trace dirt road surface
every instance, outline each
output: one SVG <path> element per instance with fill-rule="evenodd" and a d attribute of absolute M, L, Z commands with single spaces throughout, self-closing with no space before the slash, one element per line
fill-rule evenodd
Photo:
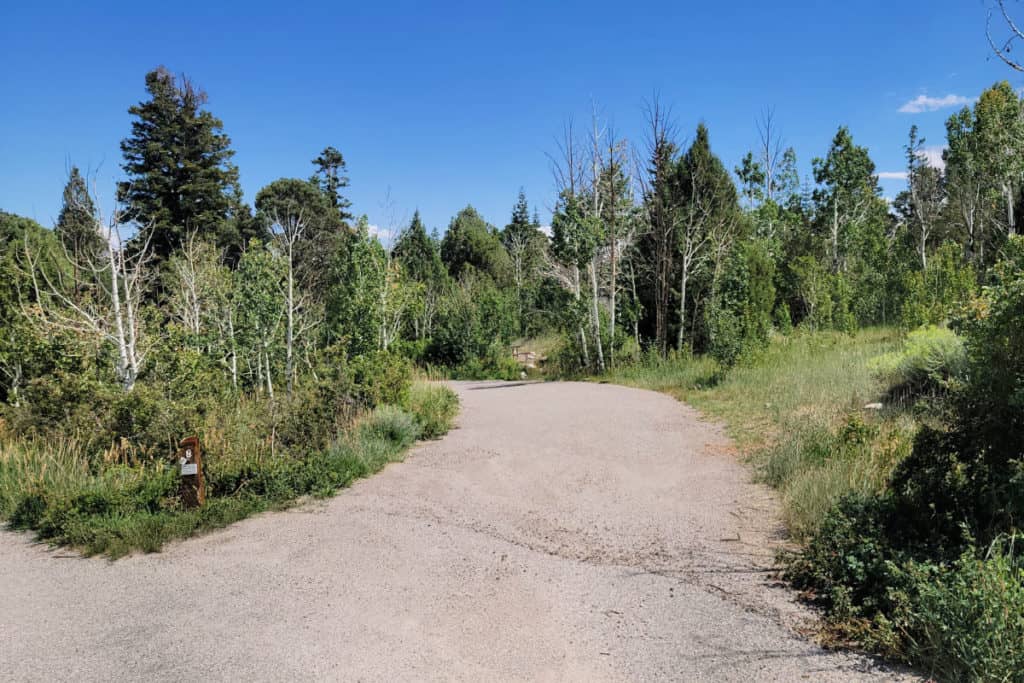
<path fill-rule="evenodd" d="M 131 556 L 112 563 L 33 543 L 24 533 L 0 532 L 0 680 L 221 680 L 712 681 L 891 680 L 894 676 L 858 656 L 825 652 L 787 628 L 803 616 L 786 591 L 771 582 L 772 540 L 778 533 L 771 498 L 750 480 L 720 429 L 665 395 L 614 386 L 576 383 L 457 383 L 463 407 L 458 428 L 442 440 L 419 446 L 406 459 L 331 499 L 251 519 L 203 537 L 171 545 L 160 554 Z"/>

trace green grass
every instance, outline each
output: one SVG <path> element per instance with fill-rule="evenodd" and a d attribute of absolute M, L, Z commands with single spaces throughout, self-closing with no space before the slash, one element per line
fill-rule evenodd
<path fill-rule="evenodd" d="M 619 368 L 607 374 L 602 380 L 664 392 L 696 407 L 709 417 L 723 421 L 741 449 L 750 456 L 760 478 L 780 491 L 785 522 L 793 535 L 799 539 L 813 533 L 826 513 L 843 495 L 876 493 L 883 490 L 893 467 L 908 451 L 915 421 L 897 411 L 865 411 L 865 404 L 877 401 L 886 388 L 872 371 L 870 360 L 899 347 L 898 332 L 888 329 L 868 329 L 852 335 L 830 332 L 802 333 L 775 337 L 767 349 L 745 363 L 725 371 L 708 357 L 680 357 Z"/>
<path fill-rule="evenodd" d="M 421 439 L 433 439 L 438 438 L 448 432 L 452 427 L 459 408 L 458 397 L 450 388 L 437 383 L 417 382 L 411 388 L 406 403 L 406 408 L 416 417 L 421 430 Z"/>
<path fill-rule="evenodd" d="M 41 541 L 75 547 L 86 555 L 103 554 L 116 558 L 136 550 L 154 552 L 169 541 L 222 527 L 256 513 L 289 507 L 305 496 L 325 497 L 403 457 L 407 449 L 421 436 L 438 437 L 450 428 L 458 408 L 457 396 L 447 387 L 416 383 L 404 409 L 384 405 L 361 417 L 325 450 L 302 457 L 274 453 L 262 440 L 213 424 L 207 426 L 205 465 L 208 497 L 203 508 L 183 510 L 177 497 L 178 473 L 170 461 L 139 462 L 115 448 L 100 458 L 74 439 L 22 439 L 0 434 L 0 517 L 13 528 L 33 531 Z"/>

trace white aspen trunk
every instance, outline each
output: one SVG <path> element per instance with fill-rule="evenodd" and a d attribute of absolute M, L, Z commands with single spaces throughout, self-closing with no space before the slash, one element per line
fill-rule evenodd
<path fill-rule="evenodd" d="M 131 365 L 129 358 L 120 291 L 120 271 L 112 242 L 108 237 L 107 244 L 108 261 L 111 274 L 111 301 L 115 322 L 115 334 L 118 353 L 118 360 L 117 371 L 124 390 L 129 392 L 133 390 L 135 378 L 132 376 Z"/>
<path fill-rule="evenodd" d="M 1003 191 L 1006 203 L 1007 223 L 1008 235 L 1016 235 L 1015 220 L 1015 210 L 1013 198 L 1013 189 L 1012 184 L 1006 183 L 1004 186 Z"/>
<path fill-rule="evenodd" d="M 616 325 L 617 272 L 616 246 L 617 238 L 614 227 L 614 195 L 612 199 L 613 205 L 613 222 L 611 232 L 610 265 L 611 269 L 610 278 L 610 327 L 611 337 L 609 351 L 609 363 L 612 368 L 615 365 L 614 360 Z"/>
<path fill-rule="evenodd" d="M 685 314 L 687 287 L 688 282 L 689 256 L 685 254 L 681 269 L 681 291 L 679 314 L 680 324 L 677 342 L 677 350 L 681 352 L 683 349 L 685 334 L 685 327 L 686 319 Z"/>
<path fill-rule="evenodd" d="M 136 277 L 130 277 L 128 273 L 123 271 L 122 278 L 125 284 L 125 297 L 123 303 L 127 320 L 127 349 L 131 372 L 131 386 L 128 390 L 132 389 L 139 374 L 141 363 L 138 346 L 136 313 L 137 293 L 135 289 L 139 284 Z M 120 259 L 123 267 L 125 263 L 123 251 Z"/>
<path fill-rule="evenodd" d="M 640 348 L 639 321 L 639 316 L 634 315 L 633 326 L 634 339 L 635 339 L 637 351 L 639 354 Z M 636 286 L 636 281 L 635 272 L 631 264 L 630 267 L 630 278 L 633 301 L 637 301 L 638 297 Z"/>
<path fill-rule="evenodd" d="M 229 312 L 228 317 L 229 348 L 230 358 L 230 368 L 232 383 L 232 387 L 237 391 L 238 385 L 238 372 L 237 351 L 233 321 L 233 314 Z"/>
<path fill-rule="evenodd" d="M 602 373 L 605 369 L 603 347 L 601 335 L 599 310 L 598 299 L 598 285 L 597 280 L 596 255 L 589 265 L 589 271 L 592 287 L 592 303 L 591 310 L 593 334 L 595 338 L 595 343 L 598 366 L 598 370 Z"/>
<path fill-rule="evenodd" d="M 379 346 L 385 353 L 388 349 L 387 318 L 387 305 L 390 263 L 390 256 L 388 256 L 384 266 L 383 278 L 380 301 L 380 333 Z"/>
<path fill-rule="evenodd" d="M 832 243 L 833 271 L 838 272 L 839 270 L 839 257 L 838 253 L 839 247 L 839 224 L 838 203 L 834 197 L 833 200 Z"/>
<path fill-rule="evenodd" d="M 286 393 L 290 396 L 293 390 L 294 382 L 294 316 L 295 312 L 294 297 L 294 270 L 293 247 L 294 240 L 289 239 L 288 245 L 287 319 L 286 324 Z"/>
<path fill-rule="evenodd" d="M 263 354 L 265 363 L 266 377 L 265 375 L 268 397 L 272 402 L 274 399 L 274 392 L 271 369 L 269 357 L 269 353 L 266 348 L 266 346 L 264 346 Z"/>
<path fill-rule="evenodd" d="M 585 366 L 589 367 L 589 353 L 584 326 L 580 324 L 578 330 L 581 343 L 581 347 Z M 578 303 L 581 299 L 581 292 L 580 275 L 578 266 L 573 265 L 573 286 L 574 298 Z"/>

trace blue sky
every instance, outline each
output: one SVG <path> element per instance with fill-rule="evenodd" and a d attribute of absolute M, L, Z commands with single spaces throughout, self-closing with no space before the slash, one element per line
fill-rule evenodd
<path fill-rule="evenodd" d="M 917 122 L 930 146 L 943 144 L 943 122 L 953 109 L 941 103 L 974 98 L 988 84 L 1006 78 L 1017 88 L 1023 80 L 990 55 L 985 38 L 986 6 L 984 0 L 862 0 L 858 2 L 553 2 L 480 3 L 348 2 L 261 3 L 204 1 L 165 3 L 64 2 L 4 3 L 0 23 L 0 207 L 53 225 L 69 162 L 92 171 L 107 205 L 120 170 L 119 141 L 129 133 L 128 106 L 144 98 L 144 73 L 159 64 L 189 76 L 210 93 L 209 109 L 222 119 L 233 142 L 246 198 L 277 177 L 308 177 L 312 160 L 325 145 L 337 146 L 348 160 L 354 209 L 382 226 L 419 208 L 428 227 L 444 228 L 453 214 L 470 202 L 492 223 L 504 226 L 521 185 L 546 222 L 555 193 L 547 157 L 567 116 L 586 121 L 593 100 L 620 135 L 642 142 L 644 101 L 656 92 L 671 107 L 677 128 L 688 137 L 700 120 L 709 126 L 713 148 L 731 169 L 757 140 L 755 121 L 762 108 L 772 106 L 786 142 L 796 148 L 802 173 L 809 173 L 811 157 L 824 154 L 838 124 L 849 125 L 857 142 L 868 146 L 881 172 L 900 172 L 908 128 Z M 900 179 L 885 179 L 882 186 L 889 197 L 901 189 Z M 922 96 L 917 114 L 899 111 Z"/>

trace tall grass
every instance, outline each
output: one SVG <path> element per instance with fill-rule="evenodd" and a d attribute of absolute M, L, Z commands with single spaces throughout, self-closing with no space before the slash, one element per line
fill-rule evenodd
<path fill-rule="evenodd" d="M 440 436 L 451 427 L 458 405 L 456 394 L 446 387 L 416 383 L 404 408 L 384 405 L 361 417 L 324 450 L 299 457 L 275 451 L 272 441 L 238 427 L 244 420 L 211 419 L 203 436 L 208 497 L 203 508 L 183 510 L 177 497 L 178 473 L 170 460 L 139 462 L 116 448 L 98 454 L 73 439 L 20 438 L 0 432 L 0 517 L 14 528 L 34 531 L 40 539 L 54 544 L 74 546 L 86 554 L 105 554 L 115 558 L 135 550 L 156 551 L 167 541 L 223 526 L 261 511 L 288 507 L 304 496 L 328 497 L 358 478 L 369 476 L 402 456 L 421 435 Z"/>
<path fill-rule="evenodd" d="M 438 438 L 448 432 L 452 427 L 459 408 L 458 397 L 450 388 L 437 383 L 417 382 L 411 387 L 406 404 L 408 411 L 416 416 L 421 432 L 421 437 L 425 439 L 433 439 Z"/>

